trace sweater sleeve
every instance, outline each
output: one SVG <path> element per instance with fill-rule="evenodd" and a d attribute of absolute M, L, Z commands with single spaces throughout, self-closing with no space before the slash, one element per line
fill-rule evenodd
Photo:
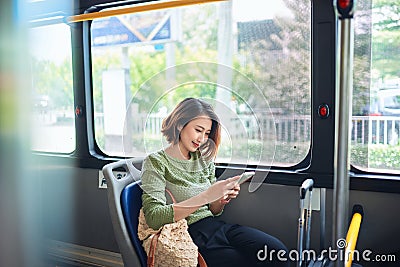
<path fill-rule="evenodd" d="M 164 169 L 165 167 L 159 159 L 150 155 L 144 160 L 142 170 L 142 177 L 141 175 L 143 193 L 142 196 L 143 209 L 147 225 L 156 230 L 166 224 L 174 222 L 174 213 L 172 204 L 166 204 L 165 187 L 166 189 L 166 180 L 164 176 Z"/>
<path fill-rule="evenodd" d="M 214 162 L 210 162 L 209 167 L 209 177 L 210 183 L 211 185 L 215 183 L 216 181 L 215 169 L 215 165 Z"/>
<path fill-rule="evenodd" d="M 209 178 L 210 182 L 211 185 L 215 183 L 216 182 L 215 167 L 215 166 L 214 162 L 210 162 L 210 164 L 208 168 L 209 170 L 209 175 L 208 180 Z M 223 208 L 218 214 L 214 214 L 215 217 L 222 215 L 222 214 L 224 210 Z M 209 204 L 208 205 L 209 207 Z"/>

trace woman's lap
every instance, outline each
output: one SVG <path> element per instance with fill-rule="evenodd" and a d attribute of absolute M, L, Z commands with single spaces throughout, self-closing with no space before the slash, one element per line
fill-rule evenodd
<path fill-rule="evenodd" d="M 234 224 L 230 224 L 223 222 L 211 217 L 204 219 L 189 226 L 189 232 L 209 266 L 289 266 L 288 262 L 282 261 L 277 258 L 277 253 L 281 250 L 287 252 L 285 245 L 280 240 L 257 229 L 245 226 Z M 264 252 L 268 252 L 266 256 Z"/>

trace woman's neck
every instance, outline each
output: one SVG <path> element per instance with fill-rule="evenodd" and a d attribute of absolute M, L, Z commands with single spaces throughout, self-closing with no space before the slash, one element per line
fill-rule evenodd
<path fill-rule="evenodd" d="M 191 156 L 189 152 L 185 153 L 183 153 L 179 146 L 179 142 L 178 144 L 172 144 L 164 150 L 170 156 L 179 159 L 184 160 L 188 160 L 192 157 Z"/>

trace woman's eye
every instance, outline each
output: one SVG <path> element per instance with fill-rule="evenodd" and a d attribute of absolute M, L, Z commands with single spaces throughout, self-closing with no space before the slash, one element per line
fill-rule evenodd
<path fill-rule="evenodd" d="M 200 132 L 202 131 L 198 129 L 194 129 L 197 131 L 195 132 Z"/>

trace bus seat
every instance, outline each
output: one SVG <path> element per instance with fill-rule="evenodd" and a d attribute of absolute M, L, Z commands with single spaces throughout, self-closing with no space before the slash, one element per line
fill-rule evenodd
<path fill-rule="evenodd" d="M 140 171 L 134 167 L 134 163 L 141 163 L 143 159 L 136 159 L 123 160 L 105 165 L 102 170 L 107 183 L 107 192 L 110 214 L 116 240 L 125 266 L 140 266 L 145 267 L 147 264 L 147 256 L 137 235 L 137 231 L 139 212 L 142 205 L 141 194 L 142 196 L 142 190 L 140 186 Z M 123 168 L 128 173 L 122 177 L 116 177 L 112 171 Z"/>

